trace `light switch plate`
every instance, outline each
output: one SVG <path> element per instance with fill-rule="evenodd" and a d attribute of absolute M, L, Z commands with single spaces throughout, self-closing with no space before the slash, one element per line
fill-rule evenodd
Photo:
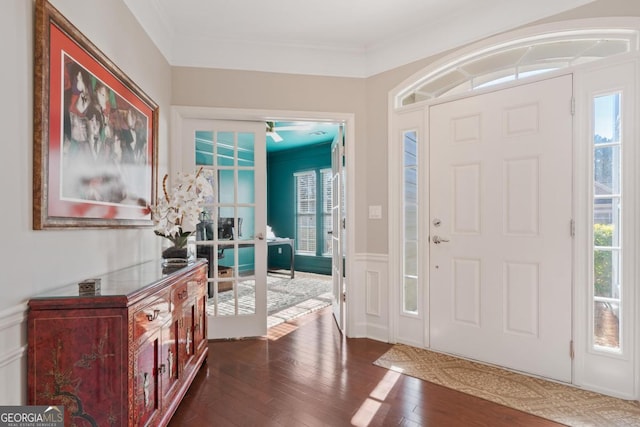
<path fill-rule="evenodd" d="M 370 205 L 369 208 L 369 219 L 381 219 L 382 217 L 382 209 L 381 205 Z"/>

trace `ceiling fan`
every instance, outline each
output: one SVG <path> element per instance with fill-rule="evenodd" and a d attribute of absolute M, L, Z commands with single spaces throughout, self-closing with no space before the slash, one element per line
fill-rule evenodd
<path fill-rule="evenodd" d="M 267 135 L 271 137 L 274 142 L 280 142 L 284 140 L 278 133 L 278 131 L 300 131 L 309 130 L 313 127 L 310 123 L 302 122 L 283 122 L 286 124 L 283 126 L 277 126 L 278 123 L 273 121 L 266 121 L 266 129 Z"/>

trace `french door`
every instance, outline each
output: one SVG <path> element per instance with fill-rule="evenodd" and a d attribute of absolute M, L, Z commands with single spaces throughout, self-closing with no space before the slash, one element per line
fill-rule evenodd
<path fill-rule="evenodd" d="M 267 333 L 266 295 L 267 247 L 265 238 L 266 228 L 266 170 L 265 127 L 264 122 L 210 120 L 206 119 L 184 119 L 181 129 L 182 153 L 182 170 L 188 171 L 203 167 L 211 176 L 214 189 L 214 197 L 206 202 L 197 231 L 198 256 L 209 258 L 208 339 L 261 336 Z"/>
<path fill-rule="evenodd" d="M 332 188 L 332 204 L 331 208 L 332 224 L 331 236 L 332 246 L 332 268 L 333 296 L 332 305 L 334 317 L 340 330 L 344 332 L 345 316 L 345 286 L 344 263 L 345 222 L 346 220 L 344 206 L 345 196 L 344 191 L 345 187 L 344 182 L 344 127 L 341 125 L 331 147 L 332 167 L 332 178 L 331 182 Z"/>

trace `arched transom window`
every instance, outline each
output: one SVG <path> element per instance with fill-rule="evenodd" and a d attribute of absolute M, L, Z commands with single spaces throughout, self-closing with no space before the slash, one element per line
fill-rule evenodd
<path fill-rule="evenodd" d="M 581 30 L 563 31 L 533 36 L 495 45 L 463 56 L 459 56 L 454 60 L 434 69 L 399 93 L 395 100 L 396 107 L 406 106 L 422 101 L 470 91 L 488 86 L 557 70 L 607 58 L 628 52 L 638 50 L 638 31 L 621 29 L 609 30 L 598 29 L 592 30 Z"/>

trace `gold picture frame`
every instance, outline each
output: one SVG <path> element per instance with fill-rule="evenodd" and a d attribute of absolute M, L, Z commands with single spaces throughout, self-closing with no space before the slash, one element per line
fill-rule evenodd
<path fill-rule="evenodd" d="M 34 82 L 33 229 L 68 228 L 104 228 L 144 227 L 152 225 L 149 206 L 155 202 L 157 190 L 157 143 L 158 105 L 56 9 L 47 0 L 37 0 L 35 12 Z"/>

